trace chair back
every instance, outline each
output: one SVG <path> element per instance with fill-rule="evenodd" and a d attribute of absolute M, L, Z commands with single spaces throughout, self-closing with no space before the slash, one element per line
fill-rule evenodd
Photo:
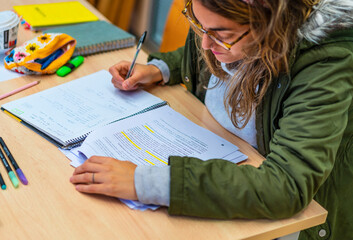
<path fill-rule="evenodd" d="M 189 28 L 189 24 L 188 22 L 181 12 L 185 4 L 185 0 L 174 0 L 169 11 L 162 39 L 159 52 L 166 52 L 175 50 L 180 47 L 184 46 L 187 35 Z"/>

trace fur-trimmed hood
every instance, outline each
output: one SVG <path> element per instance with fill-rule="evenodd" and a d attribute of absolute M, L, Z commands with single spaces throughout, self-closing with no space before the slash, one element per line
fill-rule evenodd
<path fill-rule="evenodd" d="M 335 30 L 345 28 L 353 27 L 353 0 L 321 0 L 315 7 L 314 5 L 313 11 L 308 19 L 298 31 L 299 40 L 303 39 L 303 38 L 310 42 L 318 43 L 320 40 L 324 39 L 327 35 Z"/>

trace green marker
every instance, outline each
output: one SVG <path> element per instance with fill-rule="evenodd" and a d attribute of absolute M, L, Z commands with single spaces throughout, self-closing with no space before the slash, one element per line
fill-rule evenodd
<path fill-rule="evenodd" d="M 19 181 L 9 165 L 5 157 L 5 156 L 2 151 L 0 147 L 0 157 L 2 161 L 2 162 L 6 169 L 8 173 L 10 179 L 14 187 L 17 188 L 19 185 Z"/>
<path fill-rule="evenodd" d="M 67 75 L 68 74 L 73 71 L 73 69 L 77 68 L 79 66 L 84 62 L 84 58 L 81 56 L 76 56 L 67 63 L 58 69 L 56 72 L 58 76 L 63 77 Z"/>

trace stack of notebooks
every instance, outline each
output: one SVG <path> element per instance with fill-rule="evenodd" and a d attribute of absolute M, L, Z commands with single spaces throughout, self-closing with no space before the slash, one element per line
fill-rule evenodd
<path fill-rule="evenodd" d="M 14 6 L 14 10 L 25 20 L 32 30 L 40 30 L 46 33 L 65 33 L 71 36 L 77 40 L 77 43 L 73 57 L 79 55 L 89 55 L 123 48 L 130 47 L 135 45 L 135 36 L 123 30 L 116 26 L 105 21 L 101 21 L 88 9 L 78 1 L 73 1 L 71 2 L 65 2 L 42 4 L 22 5 Z"/>

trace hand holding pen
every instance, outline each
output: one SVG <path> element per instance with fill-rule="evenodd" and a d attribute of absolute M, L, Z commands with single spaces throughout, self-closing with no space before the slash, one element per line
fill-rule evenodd
<path fill-rule="evenodd" d="M 132 63 L 125 61 L 121 61 L 108 69 L 112 76 L 112 83 L 115 88 L 126 91 L 132 91 L 138 88 L 153 85 L 157 83 L 162 81 L 163 77 L 161 72 L 158 67 L 152 65 L 140 64 L 136 63 L 137 56 L 141 48 L 141 45 L 147 35 L 143 34 L 138 44 L 136 53 Z"/>
<path fill-rule="evenodd" d="M 145 31 L 142 36 L 141 36 L 139 41 L 137 45 L 136 52 L 134 58 L 132 62 L 129 70 L 125 78 L 125 79 L 129 78 L 133 70 L 136 63 L 136 60 L 141 48 L 144 41 L 146 37 L 147 33 L 147 31 Z"/>

